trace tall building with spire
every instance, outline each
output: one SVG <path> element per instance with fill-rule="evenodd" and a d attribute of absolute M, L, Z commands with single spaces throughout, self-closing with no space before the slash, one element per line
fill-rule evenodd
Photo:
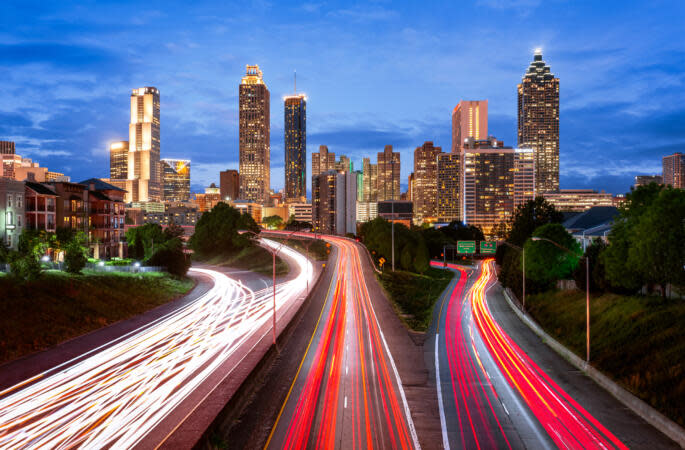
<path fill-rule="evenodd" d="M 240 195 L 241 199 L 264 204 L 268 202 L 270 187 L 270 94 L 258 65 L 246 65 L 246 75 L 242 78 L 239 88 L 239 169 Z"/>
<path fill-rule="evenodd" d="M 452 113 L 452 153 L 459 153 L 463 147 L 466 140 L 470 138 L 477 140 L 484 140 L 488 138 L 488 100 L 480 100 L 472 101 L 462 100 L 457 104 Z"/>
<path fill-rule="evenodd" d="M 541 49 L 536 49 L 534 58 L 518 87 L 518 147 L 523 148 L 528 148 L 533 150 L 535 154 L 535 175 L 536 193 L 553 192 L 559 190 L 559 79 L 555 77 L 550 68 L 543 60 Z"/>
<path fill-rule="evenodd" d="M 295 80 L 295 90 L 293 94 L 285 97 L 284 102 L 285 172 L 285 198 L 287 202 L 306 202 L 306 196 L 306 95 L 297 93 Z"/>
<path fill-rule="evenodd" d="M 131 120 L 129 126 L 129 142 L 126 201 L 140 202 L 155 201 L 161 201 L 163 197 L 160 158 L 160 92 L 154 87 L 142 87 L 132 91 L 130 99 L 131 113 Z"/>

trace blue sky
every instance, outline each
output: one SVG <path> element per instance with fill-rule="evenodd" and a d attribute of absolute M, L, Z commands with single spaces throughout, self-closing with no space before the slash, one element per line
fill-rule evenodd
<path fill-rule="evenodd" d="M 509 145 L 516 145 L 516 87 L 539 45 L 561 84 L 561 188 L 600 188 L 617 194 L 627 191 L 637 173 L 660 173 L 662 155 L 685 150 L 685 1 L 478 0 L 405 2 L 241 2 L 3 1 L 0 7 L 0 139 L 16 140 L 18 152 L 76 180 L 109 175 L 108 143 L 128 137 L 130 89 L 150 84 L 161 91 L 162 157 L 191 158 L 193 189 L 218 181 L 218 171 L 238 167 L 238 84 L 247 64 L 259 64 L 271 93 L 271 135 L 272 187 L 283 187 L 283 95 L 292 91 L 293 70 L 298 70 L 298 89 L 308 94 L 308 154 L 324 143 L 337 154 L 348 154 L 358 166 L 363 156 L 374 156 L 388 143 L 402 152 L 402 180 L 412 171 L 413 149 L 429 139 L 448 152 L 451 140 L 450 112 L 460 99 L 489 99 L 489 131 Z"/>

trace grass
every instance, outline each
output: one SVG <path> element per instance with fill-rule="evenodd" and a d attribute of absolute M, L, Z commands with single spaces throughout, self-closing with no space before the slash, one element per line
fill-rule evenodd
<path fill-rule="evenodd" d="M 685 368 L 685 301 L 679 300 L 663 301 L 660 297 L 638 296 L 621 296 L 616 294 L 606 293 L 591 297 L 591 363 L 622 386 L 681 425 L 685 427 Z M 532 316 L 552 335 L 581 357 L 585 358 L 585 293 L 581 291 L 552 291 L 527 297 L 527 307 Z"/>
<path fill-rule="evenodd" d="M 379 275 L 381 283 L 389 295 L 400 317 L 407 326 L 413 330 L 422 332 L 426 331 L 431 322 L 434 304 L 454 276 L 454 271 L 431 268 L 422 275 L 410 272 L 400 271 L 393 272 L 387 271 Z"/>
<path fill-rule="evenodd" d="M 256 245 L 244 248 L 236 254 L 216 256 L 203 261 L 210 264 L 248 270 L 271 276 L 273 272 L 273 266 L 272 253 L 264 248 Z M 289 271 L 289 267 L 282 259 L 276 256 L 276 275 L 286 275 Z"/>
<path fill-rule="evenodd" d="M 82 275 L 73 276 L 57 271 L 47 271 L 37 280 L 18 284 L 12 277 L 0 277 L 0 291 L 2 295 L 0 302 L 0 363 L 48 348 L 69 339 L 124 319 L 130 318 L 187 293 L 195 285 L 191 279 L 176 279 L 165 273 L 130 274 L 126 273 L 98 273 L 87 271 Z"/>

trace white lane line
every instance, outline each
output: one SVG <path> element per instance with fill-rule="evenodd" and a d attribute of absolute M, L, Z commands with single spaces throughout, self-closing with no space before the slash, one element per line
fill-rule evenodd
<path fill-rule="evenodd" d="M 344 407 L 346 410 L 347 406 L 347 396 L 345 396 L 344 399 Z"/>
<path fill-rule="evenodd" d="M 348 372 L 349 368 L 350 367 L 346 366 L 346 375 L 348 375 Z"/>
<path fill-rule="evenodd" d="M 449 450 L 450 449 L 446 426 L 446 422 L 445 417 L 443 401 L 441 389 L 440 373 L 439 362 L 439 335 L 440 334 L 436 333 L 435 346 L 435 360 L 436 380 L 437 394 L 439 402 L 439 409 L 441 426 L 442 432 L 443 446 L 445 450 Z"/>
<path fill-rule="evenodd" d="M 502 401 L 501 404 L 503 408 L 507 414 L 508 416 L 509 414 L 509 413 L 504 403 Z"/>

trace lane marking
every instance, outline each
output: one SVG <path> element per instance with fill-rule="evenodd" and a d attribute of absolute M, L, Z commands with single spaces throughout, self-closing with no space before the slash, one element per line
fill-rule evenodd
<path fill-rule="evenodd" d="M 347 406 L 347 396 L 345 396 L 344 399 L 344 407 L 346 410 Z"/>
<path fill-rule="evenodd" d="M 508 416 L 509 414 L 509 413 L 504 403 L 502 401 L 501 404 L 503 408 L 507 414 Z"/>
<path fill-rule="evenodd" d="M 439 409 L 443 443 L 443 448 L 446 450 L 450 449 L 449 441 L 447 433 L 446 424 L 442 394 L 441 389 L 440 371 L 439 364 L 439 335 L 440 334 L 436 333 L 435 346 L 435 360 L 436 380 L 437 394 L 439 402 Z M 439 328 L 439 322 L 438 325 Z"/>

